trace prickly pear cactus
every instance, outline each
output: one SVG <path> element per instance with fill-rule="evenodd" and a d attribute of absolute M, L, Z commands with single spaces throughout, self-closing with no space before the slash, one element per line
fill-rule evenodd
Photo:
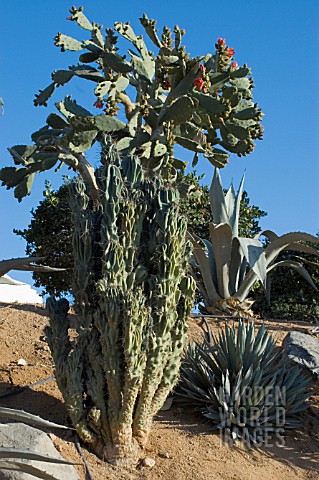
<path fill-rule="evenodd" d="M 252 93 L 254 86 L 250 70 L 247 65 L 239 66 L 234 60 L 234 49 L 226 45 L 225 39 L 219 38 L 216 43 L 214 52 L 192 58 L 181 43 L 185 32 L 175 25 L 173 32 L 165 26 L 160 36 L 156 29 L 156 22 L 145 15 L 140 19 L 141 24 L 156 50 L 156 54 L 150 51 L 142 36 L 137 36 L 130 24 L 116 22 L 113 29 L 108 27 L 104 33 L 101 26 L 87 19 L 82 8 L 72 7 L 68 19 L 78 24 L 91 38 L 80 41 L 60 33 L 55 37 L 55 44 L 63 51 L 80 52 L 78 65 L 52 72 L 52 83 L 37 94 L 34 103 L 45 106 L 57 87 L 67 84 L 73 78 L 81 78 L 94 85 L 92 92 L 92 107 L 100 111 L 97 115 L 81 106 L 69 96 L 55 104 L 59 112 L 49 114 L 45 126 L 32 135 L 33 146 L 19 145 L 9 149 L 16 166 L 0 170 L 0 180 L 9 188 L 15 188 L 15 195 L 19 200 L 30 193 L 35 172 L 49 169 L 62 162 L 80 173 L 90 184 L 91 196 L 95 194 L 98 203 L 95 180 L 89 164 L 83 157 L 93 144 L 102 141 L 105 134 L 111 134 L 119 152 L 124 155 L 133 154 L 139 156 L 144 169 L 161 176 L 168 181 L 180 180 L 186 163 L 175 157 L 174 148 L 175 144 L 194 152 L 193 167 L 197 163 L 200 153 L 215 166 L 221 168 L 228 163 L 229 154 L 246 155 L 253 151 L 255 139 L 263 139 L 262 110 L 254 103 Z M 129 42 L 134 49 L 128 48 L 128 59 L 118 53 L 117 34 Z M 115 118 L 122 107 L 121 119 Z"/>
<path fill-rule="evenodd" d="M 186 221 L 179 213 L 178 192 L 163 185 L 159 179 L 152 177 L 145 179 L 140 160 L 136 157 L 127 157 L 119 161 L 116 156 L 106 162 L 95 172 L 102 199 L 100 209 L 94 209 L 84 182 L 80 178 L 72 185 L 71 204 L 75 231 L 73 240 L 75 266 L 74 289 L 79 318 L 76 343 L 73 347 L 68 335 L 67 300 L 48 299 L 47 306 L 51 320 L 46 332 L 54 360 L 57 381 L 69 410 L 74 425 L 82 439 L 100 456 L 116 464 L 135 462 L 139 459 L 139 448 L 146 443 L 153 417 L 160 408 L 177 380 L 182 352 L 186 340 L 187 318 L 191 310 L 195 284 L 188 274 L 188 262 L 191 246 L 185 241 Z"/>

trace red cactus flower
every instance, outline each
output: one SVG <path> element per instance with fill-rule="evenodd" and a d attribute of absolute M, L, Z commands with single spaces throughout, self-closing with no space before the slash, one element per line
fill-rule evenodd
<path fill-rule="evenodd" d="M 232 62 L 230 66 L 231 69 L 236 69 L 238 67 L 238 63 L 236 62 Z"/>
<path fill-rule="evenodd" d="M 194 85 L 197 89 L 201 91 L 205 86 L 206 85 L 204 80 L 200 77 L 199 77 L 194 80 Z"/>
<path fill-rule="evenodd" d="M 66 18 L 67 20 L 71 21 L 74 19 L 70 16 Z"/>
<path fill-rule="evenodd" d="M 227 48 L 227 55 L 228 57 L 232 57 L 235 53 L 235 50 L 232 48 Z"/>
<path fill-rule="evenodd" d="M 205 66 L 201 64 L 200 65 L 199 67 L 202 72 L 205 72 Z"/>
<path fill-rule="evenodd" d="M 93 105 L 97 108 L 102 109 L 103 107 L 103 102 L 101 100 L 97 100 Z"/>
<path fill-rule="evenodd" d="M 162 85 L 163 89 L 165 90 L 169 90 L 171 86 L 170 82 L 167 80 L 165 80 Z"/>
<path fill-rule="evenodd" d="M 200 212 L 203 214 L 201 215 L 205 215 L 205 212 L 204 211 Z"/>
<path fill-rule="evenodd" d="M 222 38 L 218 38 L 217 43 L 219 44 L 217 45 L 224 46 L 226 44 L 226 40 Z"/>

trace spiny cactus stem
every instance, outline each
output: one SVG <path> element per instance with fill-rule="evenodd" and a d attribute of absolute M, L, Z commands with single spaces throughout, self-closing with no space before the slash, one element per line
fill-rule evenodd
<path fill-rule="evenodd" d="M 69 303 L 65 298 L 57 301 L 52 297 L 48 299 L 46 304 L 50 321 L 50 326 L 46 327 L 45 331 L 55 364 L 55 374 L 57 383 L 67 405 L 69 410 L 70 416 L 74 425 L 82 439 L 87 443 L 91 444 L 94 440 L 94 436 L 89 430 L 86 422 L 83 416 L 83 403 L 82 396 L 83 390 L 81 381 L 82 375 L 82 367 L 79 359 L 81 356 L 81 350 L 71 350 L 71 345 L 68 334 L 69 323 L 67 319 Z"/>
<path fill-rule="evenodd" d="M 88 363 L 86 369 L 86 375 L 87 393 L 91 398 L 97 409 L 100 415 L 97 423 L 100 423 L 101 427 L 101 434 L 105 443 L 111 442 L 111 435 L 109 421 L 107 411 L 107 406 L 105 400 L 106 392 L 105 377 L 102 364 L 103 360 L 99 346 L 99 339 L 96 331 L 94 329 L 90 334 L 90 339 L 87 346 L 87 355 Z M 88 335 L 85 331 L 84 335 Z M 93 415 L 90 415 L 93 420 Z"/>
<path fill-rule="evenodd" d="M 120 334 L 121 312 L 118 306 L 122 301 L 112 298 L 108 303 L 100 301 L 100 311 L 99 318 L 95 321 L 100 334 L 100 339 L 103 356 L 103 366 L 107 382 L 108 396 L 107 408 L 111 433 L 113 441 L 117 443 L 119 420 L 119 413 L 122 407 L 123 401 L 121 392 L 122 390 L 121 382 L 122 374 L 122 367 L 120 341 Z"/>
<path fill-rule="evenodd" d="M 145 327 L 150 320 L 150 314 L 142 299 L 143 292 L 141 291 L 141 298 L 134 302 L 132 297 L 132 309 L 127 308 L 126 313 L 126 317 L 123 322 L 124 326 L 125 350 L 125 359 L 126 369 L 123 390 L 123 399 L 122 408 L 120 414 L 120 424 L 122 421 L 124 425 L 129 425 L 132 431 L 134 406 L 141 386 L 146 364 L 146 352 L 141 340 L 145 334 L 144 331 Z M 139 315 L 140 321 L 138 325 L 135 325 L 132 320 L 134 318 L 133 313 L 134 308 L 139 302 L 140 311 Z"/>
<path fill-rule="evenodd" d="M 69 305 L 68 301 L 64 299 L 57 301 L 53 298 L 49 298 L 46 303 L 46 306 L 50 320 L 50 327 L 45 327 L 45 333 L 47 337 L 50 348 L 54 346 L 53 350 L 58 361 L 58 366 L 63 371 L 64 360 L 67 358 L 71 350 L 71 345 L 68 334 L 69 323 L 68 316 L 68 311 Z"/>
<path fill-rule="evenodd" d="M 181 362 L 181 357 L 184 346 L 186 342 L 186 334 L 187 326 L 185 325 L 182 329 L 180 333 L 176 335 L 175 346 L 170 358 L 165 367 L 162 380 L 154 396 L 152 404 L 152 410 L 151 415 L 152 417 L 160 410 L 173 387 L 177 380 Z"/>
<path fill-rule="evenodd" d="M 145 445 L 150 427 L 152 422 L 152 403 L 154 396 L 161 381 L 164 369 L 165 363 L 166 350 L 165 346 L 170 344 L 170 335 L 166 335 L 166 338 L 154 340 L 152 351 L 149 355 L 144 375 L 144 378 L 135 415 L 133 428 L 134 434 L 138 439 L 141 445 Z"/>

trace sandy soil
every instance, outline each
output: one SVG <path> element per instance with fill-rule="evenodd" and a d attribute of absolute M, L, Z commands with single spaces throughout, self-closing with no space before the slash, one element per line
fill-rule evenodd
<path fill-rule="evenodd" d="M 182 409 L 173 404 L 171 408 L 157 416 L 145 456 L 155 459 L 155 466 L 136 469 L 129 472 L 118 469 L 102 462 L 83 447 L 83 451 L 94 480 L 120 480 L 124 479 L 145 480 L 174 480 L 253 479 L 258 478 L 262 480 L 319 479 L 319 396 L 312 396 L 313 406 L 302 415 L 302 428 L 292 431 L 285 436 L 285 444 L 261 449 L 247 450 L 241 446 L 231 447 L 222 443 L 218 434 L 211 432 L 208 424 L 204 424 L 192 411 Z M 48 322 L 43 306 L 11 305 L 0 304 L 0 395 L 11 391 L 17 387 L 29 384 L 53 375 L 53 365 L 49 350 L 43 336 L 43 328 Z M 67 413 L 59 391 L 53 380 L 12 397 L 0 400 L 2 406 L 23 409 L 52 421 L 67 424 Z M 65 458 L 78 463 L 81 459 L 74 445 L 72 435 L 55 430 L 50 435 L 56 446 Z M 283 321 L 270 322 L 266 323 L 275 334 L 279 344 L 289 330 L 309 331 L 309 324 L 300 322 L 290 323 Z M 189 332 L 190 338 L 201 339 L 202 333 L 198 319 L 191 319 Z M 225 321 L 209 320 L 214 332 L 225 325 Z M 85 470 L 83 465 L 76 466 L 81 480 L 85 480 Z M 17 363 L 20 358 L 26 359 L 27 365 L 22 366 Z"/>

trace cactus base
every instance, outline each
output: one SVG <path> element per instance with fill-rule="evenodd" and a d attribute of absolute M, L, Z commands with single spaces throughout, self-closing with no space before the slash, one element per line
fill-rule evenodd
<path fill-rule="evenodd" d="M 90 446 L 91 451 L 100 459 L 115 466 L 128 468 L 129 467 L 137 465 L 142 456 L 142 450 L 137 442 L 134 438 L 130 443 L 124 444 L 112 444 L 114 443 L 103 444 L 100 439 Z"/>

